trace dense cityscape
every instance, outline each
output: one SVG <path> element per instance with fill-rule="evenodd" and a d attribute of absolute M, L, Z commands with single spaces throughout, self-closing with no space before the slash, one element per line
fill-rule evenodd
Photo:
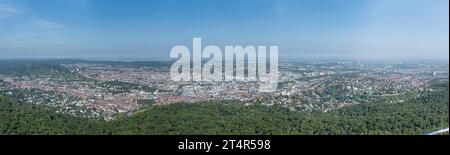
<path fill-rule="evenodd" d="M 267 106 L 280 105 L 294 111 L 303 111 L 307 112 L 316 111 L 326 112 L 345 107 L 372 102 L 381 99 L 388 99 L 390 103 L 402 103 L 413 97 L 418 97 L 425 92 L 444 91 L 430 87 L 436 83 L 448 83 L 448 62 L 442 61 L 367 61 L 345 60 L 293 61 L 283 61 L 280 65 L 279 76 L 280 78 L 277 91 L 269 93 L 257 92 L 258 82 L 217 82 L 213 83 L 197 82 L 175 82 L 170 79 L 169 72 L 170 62 L 111 62 L 76 60 L 53 60 L 51 65 L 44 65 L 28 64 L 24 61 L 8 66 L 2 65 L 2 72 L 0 72 L 0 94 L 13 97 L 24 103 L 44 105 L 56 107 L 58 113 L 70 114 L 75 116 L 100 118 L 113 121 L 120 112 L 131 116 L 140 109 L 150 106 L 163 106 L 175 103 L 193 103 L 209 101 L 236 101 L 243 105 L 261 104 Z M 14 65 L 18 68 L 9 67 Z"/>
<path fill-rule="evenodd" d="M 449 129 L 450 72 L 449 59 L 449 0 L 133 0 L 0 0 L 0 148 L 10 148 L 11 152 L 30 151 L 94 153 L 97 149 L 103 154 L 108 151 L 129 154 L 146 152 L 181 153 L 207 152 L 248 153 L 307 152 L 336 154 L 340 151 L 347 154 L 353 151 L 360 153 L 391 152 L 397 150 L 402 153 L 423 151 L 428 153 L 447 148 Z"/>

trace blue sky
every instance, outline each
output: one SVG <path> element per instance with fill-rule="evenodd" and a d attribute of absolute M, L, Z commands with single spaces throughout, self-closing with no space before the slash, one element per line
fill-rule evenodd
<path fill-rule="evenodd" d="M 210 44 L 219 46 L 232 45 L 278 45 L 280 49 L 280 57 L 306 57 L 310 56 L 325 57 L 384 57 L 448 58 L 449 50 L 449 0 L 443 0 L 134 0 L 130 1 L 118 0 L 0 0 L 0 58 L 165 58 L 169 58 L 170 49 L 176 45 L 192 46 L 192 37 L 202 37 L 204 46 Z"/>

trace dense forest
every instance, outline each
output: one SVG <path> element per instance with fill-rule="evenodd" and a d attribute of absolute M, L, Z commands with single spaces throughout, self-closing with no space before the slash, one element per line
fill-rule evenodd
<path fill-rule="evenodd" d="M 57 113 L 50 107 L 39 105 L 23 104 L 7 97 L 0 97 L 0 134 L 148 134 L 152 135 L 159 134 L 168 134 L 172 135 L 181 134 L 279 134 L 325 135 L 334 134 L 422 134 L 440 128 L 448 127 L 449 107 L 448 82 L 444 91 L 429 92 L 403 103 L 392 103 L 387 100 L 380 100 L 376 102 L 357 105 L 328 112 L 306 112 L 292 111 L 280 106 L 273 106 L 255 105 L 245 106 L 238 103 L 221 101 L 190 104 L 184 103 L 173 104 L 165 106 L 149 106 L 130 115 L 122 115 L 113 121 L 107 121 L 83 118 Z"/>

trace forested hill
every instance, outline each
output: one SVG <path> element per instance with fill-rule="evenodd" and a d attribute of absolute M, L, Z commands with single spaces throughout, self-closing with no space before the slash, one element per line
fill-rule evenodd
<path fill-rule="evenodd" d="M 136 112 L 132 117 L 122 116 L 116 120 L 108 122 L 101 120 L 73 117 L 69 115 L 55 113 L 53 108 L 39 105 L 22 104 L 5 97 L 0 97 L 0 134 L 148 134 L 152 135 L 157 134 L 309 134 L 422 134 L 436 129 L 448 127 L 449 97 L 448 82 L 444 90 L 427 93 L 403 103 L 393 103 L 383 100 L 373 103 L 357 105 L 325 113 L 321 112 L 306 112 L 290 111 L 282 107 L 257 105 L 245 106 L 235 103 L 216 102 L 189 104 L 182 103 L 163 106 L 154 106 Z"/>

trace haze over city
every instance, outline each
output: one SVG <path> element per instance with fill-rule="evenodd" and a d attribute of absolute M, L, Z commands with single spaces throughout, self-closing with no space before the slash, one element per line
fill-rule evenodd
<path fill-rule="evenodd" d="M 320 1 L 310 0 L 306 1 L 288 0 L 247 0 L 243 1 L 233 0 L 201 0 L 191 1 L 161 0 L 149 1 L 137 0 L 124 3 L 120 0 L 38 0 L 0 0 L 0 59 L 57 58 L 146 58 L 150 59 L 161 58 L 168 58 L 170 50 L 173 46 L 180 45 L 192 46 L 192 37 L 202 37 L 204 46 L 211 44 L 220 46 L 227 45 L 278 45 L 280 58 L 332 57 L 379 58 L 431 58 L 448 59 L 449 47 L 449 0 L 435 0 L 431 3 L 427 0 L 324 0 Z"/>

